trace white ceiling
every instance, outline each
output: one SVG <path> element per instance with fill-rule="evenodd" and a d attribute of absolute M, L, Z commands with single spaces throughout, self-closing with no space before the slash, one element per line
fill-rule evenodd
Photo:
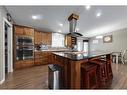
<path fill-rule="evenodd" d="M 31 26 L 40 30 L 55 32 L 57 32 L 60 30 L 65 34 L 69 32 L 69 24 L 67 19 L 68 17 L 71 13 L 75 13 L 79 15 L 79 17 L 80 17 L 78 21 L 77 26 L 79 29 L 78 33 L 79 32 L 85 36 L 89 37 L 102 34 L 105 33 L 110 32 L 127 27 L 127 6 L 90 6 L 92 7 L 88 10 L 85 9 L 85 6 L 6 6 L 6 7 L 8 11 L 11 15 L 16 24 L 22 25 Z M 42 19 L 34 20 L 30 17 L 33 15 L 39 15 L 43 16 L 40 18 Z M 99 18 L 95 17 L 97 12 L 101 12 L 102 14 Z M 62 23 L 63 25 L 63 27 L 62 27 L 58 24 Z"/>

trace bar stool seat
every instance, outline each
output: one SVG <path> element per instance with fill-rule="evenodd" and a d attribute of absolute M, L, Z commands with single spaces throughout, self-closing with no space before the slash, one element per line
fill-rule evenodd
<path fill-rule="evenodd" d="M 81 65 L 81 88 L 84 89 L 93 89 L 98 88 L 97 76 L 96 71 L 97 69 L 97 65 L 90 63 L 85 63 Z"/>
<path fill-rule="evenodd" d="M 108 74 L 107 69 L 107 65 L 106 61 L 104 61 L 99 59 L 95 59 L 93 60 L 89 60 L 90 62 L 96 64 L 97 66 L 97 78 L 99 86 L 100 88 L 101 86 L 101 88 L 106 86 L 106 83 L 108 79 L 108 77 L 107 72 Z"/>

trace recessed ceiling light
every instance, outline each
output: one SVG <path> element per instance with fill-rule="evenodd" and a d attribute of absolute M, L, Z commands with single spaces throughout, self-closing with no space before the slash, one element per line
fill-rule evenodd
<path fill-rule="evenodd" d="M 36 20 L 37 19 L 42 19 L 44 17 L 41 15 L 32 15 L 32 19 Z"/>
<path fill-rule="evenodd" d="M 88 6 L 85 6 L 86 10 L 88 10 L 92 7 L 90 5 L 86 5 Z"/>
<path fill-rule="evenodd" d="M 96 36 L 96 39 L 102 39 L 104 37 L 102 36 Z"/>
<path fill-rule="evenodd" d="M 63 24 L 62 23 L 59 24 L 62 28 Z"/>
<path fill-rule="evenodd" d="M 103 14 L 101 12 L 97 12 L 96 15 L 96 17 L 99 17 Z"/>
<path fill-rule="evenodd" d="M 32 19 L 36 20 L 37 18 L 37 16 L 32 16 Z"/>
<path fill-rule="evenodd" d="M 63 31 L 59 30 L 57 31 L 61 33 Z"/>

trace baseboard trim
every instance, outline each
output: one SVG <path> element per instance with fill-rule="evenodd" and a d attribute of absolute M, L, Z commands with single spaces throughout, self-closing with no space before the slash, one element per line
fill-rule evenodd
<path fill-rule="evenodd" d="M 2 79 L 0 82 L 1 85 L 5 80 L 6 79 Z"/>

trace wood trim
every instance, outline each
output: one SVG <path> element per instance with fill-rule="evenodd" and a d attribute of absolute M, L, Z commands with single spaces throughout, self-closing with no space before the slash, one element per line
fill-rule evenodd
<path fill-rule="evenodd" d="M 12 25 L 24 28 L 30 28 L 35 29 L 33 27 L 21 25 L 15 24 Z"/>
<path fill-rule="evenodd" d="M 68 17 L 68 21 L 69 21 L 73 19 L 79 20 L 77 19 L 79 19 L 79 15 L 73 13 Z"/>

